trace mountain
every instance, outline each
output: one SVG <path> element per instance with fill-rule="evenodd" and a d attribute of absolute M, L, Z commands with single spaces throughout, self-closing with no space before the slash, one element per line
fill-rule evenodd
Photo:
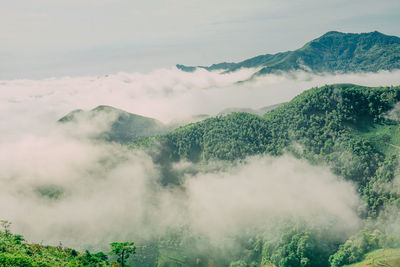
<path fill-rule="evenodd" d="M 79 109 L 73 111 L 58 120 L 60 123 L 65 124 L 77 123 L 90 128 L 91 125 L 96 131 L 100 128 L 100 132 L 96 132 L 98 136 L 108 141 L 123 143 L 131 142 L 144 137 L 162 134 L 167 132 L 171 129 L 162 123 L 154 119 L 134 114 L 109 106 L 101 105 L 89 111 L 84 111 Z"/>
<path fill-rule="evenodd" d="M 96 138 L 100 138 L 110 142 L 127 143 L 146 137 L 154 136 L 167 133 L 174 129 L 192 122 L 198 122 L 213 116 L 205 114 L 194 115 L 187 118 L 174 121 L 164 124 L 155 119 L 134 114 L 109 106 L 101 105 L 89 111 L 85 111 L 81 109 L 77 109 L 72 111 L 58 120 L 59 123 L 66 125 L 74 124 L 83 125 L 87 128 L 94 130 L 94 132 L 89 131 L 89 135 Z M 221 116 L 236 112 L 245 112 L 260 115 L 274 109 L 283 104 L 277 104 L 256 109 L 244 108 L 227 108 L 218 113 L 217 116 Z"/>
<path fill-rule="evenodd" d="M 241 68 L 260 68 L 254 75 L 260 75 L 285 71 L 302 70 L 310 72 L 321 73 L 375 72 L 382 70 L 391 70 L 400 69 L 400 38 L 395 36 L 389 36 L 376 31 L 374 32 L 357 34 L 353 33 L 344 33 L 331 31 L 309 42 L 299 49 L 275 54 L 267 54 L 258 56 L 236 63 L 229 63 L 225 62 L 206 66 L 191 67 L 177 64 L 177 68 L 183 71 L 193 71 L 197 68 L 205 69 L 209 71 L 218 70 L 229 72 L 237 70 Z"/>
<path fill-rule="evenodd" d="M 223 116 L 218 116 L 177 128 L 166 135 L 139 140 L 130 144 L 132 148 L 148 149 L 153 152 L 158 148 L 159 152 L 152 154 L 155 163 L 163 166 L 163 185 L 179 186 L 183 184 L 185 173 L 178 174 L 167 168 L 182 159 L 201 164 L 218 160 L 226 162 L 235 162 L 248 156 L 268 154 L 278 156 L 288 153 L 308 161 L 313 164 L 327 166 L 338 176 L 353 183 L 366 205 L 365 211 L 361 211 L 360 216 L 369 220 L 388 216 L 386 207 L 400 207 L 400 190 L 389 190 L 398 172 L 400 141 L 400 124 L 399 115 L 400 87 L 368 87 L 351 84 L 335 84 L 307 90 L 290 101 L 260 116 L 243 112 L 236 112 Z M 234 262 L 222 266 L 328 266 L 337 267 L 362 261 L 367 252 L 388 247 L 399 247 L 400 242 L 391 231 L 385 233 L 385 227 L 380 227 L 377 219 L 377 228 L 361 230 L 343 243 L 332 241 L 325 237 L 327 230 L 312 229 L 295 226 L 284 231 L 277 243 L 261 237 L 244 238 L 241 242 L 246 249 L 236 254 Z M 165 266 L 177 266 L 185 260 L 180 251 L 185 247 L 170 248 L 165 252 L 166 248 L 155 249 L 154 257 L 167 262 Z M 306 247 L 310 249 L 307 259 L 308 265 L 301 265 L 299 252 Z M 165 253 L 173 254 L 177 262 L 163 258 Z M 195 266 L 188 263 L 182 266 Z"/>
<path fill-rule="evenodd" d="M 164 148 L 157 157 L 171 159 L 175 161 L 182 159 L 198 162 L 212 161 L 216 159 L 221 160 L 232 161 L 253 155 L 262 154 L 280 155 L 289 152 L 318 164 L 322 162 L 329 165 L 334 173 L 358 184 L 360 189 L 368 200 L 369 212 L 374 215 L 383 204 L 382 199 L 391 199 L 392 195 L 383 196 L 379 194 L 380 199 L 377 203 L 377 196 L 370 185 L 381 179 L 382 173 L 377 171 L 384 165 L 393 166 L 397 164 L 397 155 L 400 144 L 400 127 L 399 120 L 392 113 L 388 113 L 400 99 L 400 87 L 380 87 L 374 88 L 348 84 L 336 84 L 308 90 L 296 97 L 291 101 L 276 108 L 262 116 L 242 112 L 232 113 L 225 116 L 211 118 L 181 127 L 163 136 L 134 142 L 130 146 L 149 146 L 153 143 L 161 143 Z M 388 167 L 385 177 L 393 177 L 393 170 Z"/>

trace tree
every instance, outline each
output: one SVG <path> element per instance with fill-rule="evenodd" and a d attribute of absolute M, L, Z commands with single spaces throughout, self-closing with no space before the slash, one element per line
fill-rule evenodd
<path fill-rule="evenodd" d="M 9 235 L 10 237 L 11 233 L 10 228 L 12 223 L 6 220 L 0 220 L 0 224 L 3 229 L 4 234 L 8 237 Z"/>
<path fill-rule="evenodd" d="M 117 257 L 117 262 L 121 264 L 122 267 L 124 267 L 126 261 L 129 257 L 132 253 L 132 255 L 136 253 L 136 247 L 133 242 L 112 242 L 111 244 L 110 242 L 111 250 L 110 255 L 116 255 Z"/>

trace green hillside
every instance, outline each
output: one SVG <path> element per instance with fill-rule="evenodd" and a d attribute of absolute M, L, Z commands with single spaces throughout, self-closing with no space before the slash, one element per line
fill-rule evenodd
<path fill-rule="evenodd" d="M 19 266 L 28 267 L 40 267 L 63 266 L 113 266 L 107 262 L 107 255 L 101 252 L 93 254 L 88 251 L 82 253 L 70 248 L 64 248 L 61 244 L 57 247 L 38 244 L 33 244 L 25 242 L 22 236 L 13 234 L 7 231 L 0 231 L 0 266 L 11 267 Z"/>
<path fill-rule="evenodd" d="M 172 163 L 183 159 L 199 163 L 205 163 L 217 160 L 232 162 L 253 155 L 267 154 L 278 156 L 287 153 L 306 159 L 313 164 L 329 165 L 333 173 L 358 184 L 358 191 L 367 205 L 367 213 L 360 216 L 369 221 L 385 216 L 385 207 L 400 207 L 400 192 L 386 189 L 397 173 L 400 144 L 400 122 L 397 115 L 391 111 L 400 100 L 400 87 L 367 87 L 350 84 L 335 84 L 307 90 L 289 102 L 261 116 L 240 112 L 208 119 L 181 127 L 163 136 L 147 138 L 131 143 L 130 147 L 151 148 L 157 147 L 159 149 L 151 149 L 154 162 L 163 167 L 163 185 L 179 185 L 184 183 L 184 174 L 174 172 L 170 167 Z M 327 229 L 313 229 L 289 224 L 279 240 L 271 241 L 263 237 L 263 233 L 258 237 L 240 240 L 243 248 L 240 253 L 230 256 L 231 261 L 230 266 L 265 266 L 273 264 L 277 266 L 331 266 L 336 267 L 362 260 L 365 254 L 375 249 L 400 246 L 399 237 L 377 226 L 365 229 L 346 240 L 333 241 L 325 238 Z M 183 266 L 171 264 L 166 266 Z"/>
<path fill-rule="evenodd" d="M 366 254 L 365 258 L 366 259 L 361 262 L 349 265 L 346 265 L 346 267 L 396 267 L 400 266 L 400 249 L 379 249 Z"/>
<path fill-rule="evenodd" d="M 89 126 L 97 121 L 103 121 L 112 120 L 110 126 L 106 132 L 102 132 L 100 137 L 108 141 L 123 143 L 130 142 L 145 137 L 165 133 L 169 131 L 169 127 L 154 119 L 134 114 L 109 106 L 99 106 L 89 111 L 75 110 L 60 119 L 59 122 L 64 124 L 77 123 L 82 123 Z"/>
<path fill-rule="evenodd" d="M 164 151 L 171 160 L 188 159 L 195 162 L 215 159 L 226 160 L 235 160 L 251 155 L 266 153 L 279 156 L 288 150 L 317 164 L 319 161 L 330 162 L 335 173 L 365 185 L 384 161 L 390 161 L 392 156 L 396 154 L 399 143 L 397 120 L 391 119 L 384 115 L 400 100 L 400 87 L 387 87 L 371 88 L 348 84 L 339 84 L 315 88 L 306 91 L 289 102 L 261 116 L 245 113 L 234 113 L 209 119 L 181 127 L 164 136 L 141 140 L 133 144 L 147 143 L 151 140 L 161 142 L 164 146 Z M 353 161 L 361 162 L 356 166 L 350 166 L 351 162 L 341 158 L 343 151 L 351 151 Z"/>
<path fill-rule="evenodd" d="M 360 191 L 368 204 L 370 214 L 375 214 L 384 203 L 399 198 L 391 193 L 380 194 L 379 181 L 389 182 L 393 177 L 400 147 L 399 121 L 385 116 L 400 99 L 400 87 L 385 87 L 373 88 L 347 84 L 336 84 L 308 90 L 296 97 L 291 101 L 261 116 L 245 113 L 234 113 L 224 116 L 212 118 L 196 123 L 181 127 L 164 136 L 140 140 L 130 146 L 148 146 L 152 143 L 162 143 L 162 149 L 155 157 L 157 162 L 175 161 L 186 159 L 195 162 L 217 159 L 231 161 L 253 155 L 262 154 L 280 155 L 288 152 L 307 159 L 314 164 L 328 164 L 334 173 L 357 183 Z M 180 184 L 180 178 L 169 175 L 163 183 Z"/>
<path fill-rule="evenodd" d="M 375 32 L 356 34 L 331 31 L 316 39 L 306 44 L 301 49 L 274 54 L 270 54 L 262 55 L 236 63 L 221 63 L 212 65 L 207 67 L 203 66 L 198 66 L 197 68 L 202 68 L 210 71 L 215 70 L 233 71 L 243 68 L 262 68 L 254 75 L 260 75 L 282 71 L 303 70 L 319 73 L 323 72 L 334 73 L 359 72 L 376 72 L 380 70 L 391 70 L 400 69 L 400 37 L 385 35 L 376 31 Z M 183 71 L 194 71 L 197 67 L 191 67 L 180 65 L 176 66 Z"/>

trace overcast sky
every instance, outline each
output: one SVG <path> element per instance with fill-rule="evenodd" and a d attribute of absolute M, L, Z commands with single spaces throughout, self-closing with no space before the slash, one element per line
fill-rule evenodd
<path fill-rule="evenodd" d="M 238 61 L 261 54 L 297 49 L 305 43 L 331 30 L 350 32 L 367 32 L 377 30 L 389 35 L 400 35 L 400 0 L 394 0 L 264 0 L 198 0 L 151 0 L 145 1 L 125 0 L 6 0 L 1 2 L 0 17 L 0 79 L 39 78 L 58 76 L 101 75 L 119 72 L 145 72 L 158 68 L 169 67 L 179 63 L 190 65 L 206 65 L 223 61 Z"/>

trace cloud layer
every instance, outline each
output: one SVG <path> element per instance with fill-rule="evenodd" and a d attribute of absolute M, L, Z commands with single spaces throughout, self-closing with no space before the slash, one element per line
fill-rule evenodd
<path fill-rule="evenodd" d="M 163 121 L 170 121 L 179 117 L 186 117 L 196 114 L 215 114 L 226 108 L 237 107 L 258 108 L 287 101 L 303 91 L 312 87 L 333 83 L 352 83 L 370 86 L 391 85 L 400 85 L 400 71 L 372 73 L 339 75 L 314 75 L 302 72 L 298 72 L 286 75 L 267 75 L 250 82 L 237 84 L 236 82 L 248 79 L 255 70 L 246 68 L 233 73 L 223 74 L 201 70 L 191 73 L 186 73 L 173 68 L 171 69 L 161 69 L 148 73 L 120 73 L 113 75 L 97 77 L 54 78 L 39 80 L 8 80 L 0 81 L 0 119 L 6 123 L 0 125 L 0 132 L 10 132 L 13 128 L 25 129 L 24 132 L 31 132 L 49 125 L 62 116 L 74 109 L 90 109 L 102 104 L 109 105 L 134 113 L 159 119 Z"/>
<path fill-rule="evenodd" d="M 161 173 L 149 156 L 139 151 L 129 151 L 117 145 L 95 143 L 62 136 L 52 136 L 45 139 L 29 138 L 2 148 L 7 149 L 8 155 L 0 158 L 0 163 L 3 167 L 0 182 L 0 203 L 1 217 L 13 221 L 15 231 L 23 234 L 30 240 L 56 244 L 60 241 L 70 246 L 81 247 L 104 245 L 114 240 L 124 239 L 141 240 L 161 235 L 171 228 L 187 226 L 195 233 L 203 235 L 217 242 L 239 233 L 244 229 L 264 229 L 282 218 L 299 219 L 315 225 L 333 225 L 340 230 L 348 230 L 356 228 L 359 222 L 356 211 L 360 201 L 352 185 L 337 178 L 325 170 L 290 157 L 274 158 L 250 158 L 234 167 L 203 166 L 202 171 L 195 174 L 186 170 L 194 168 L 188 163 L 180 163 L 174 168 L 186 174 L 184 185 L 177 187 L 162 187 L 158 183 Z"/>
<path fill-rule="evenodd" d="M 400 72 L 388 72 L 334 76 L 329 75 L 317 76 L 301 72 L 281 76 L 268 75 L 251 82 L 237 83 L 250 77 L 254 70 L 241 70 L 235 73 L 223 74 L 201 70 L 191 73 L 184 73 L 174 68 L 157 70 L 150 73 L 121 73 L 104 77 L 59 78 L 40 80 L 12 80 L 0 81 L 0 218 L 12 221 L 16 232 L 22 233 L 30 240 L 54 243 L 62 242 L 69 245 L 85 247 L 102 244 L 119 239 L 146 239 L 171 227 L 187 225 L 196 233 L 223 238 L 246 228 L 262 228 L 277 218 L 292 217 L 320 224 L 336 225 L 345 229 L 356 227 L 359 221 L 355 212 L 360 202 L 352 185 L 337 178 L 328 171 L 289 157 L 278 158 L 251 158 L 234 166 L 206 165 L 197 172 L 189 171 L 196 167 L 182 161 L 173 167 L 184 174 L 185 180 L 182 186 L 175 188 L 160 186 L 158 182 L 162 173 L 147 154 L 141 151 L 130 151 L 119 145 L 90 140 L 86 136 L 97 130 L 85 124 L 67 129 L 56 124 L 56 120 L 76 108 L 91 109 L 98 105 L 106 104 L 132 112 L 168 121 L 201 113 L 215 114 L 227 107 L 245 107 L 256 108 L 286 101 L 309 87 L 337 82 L 349 82 L 367 85 L 400 84 Z"/>

